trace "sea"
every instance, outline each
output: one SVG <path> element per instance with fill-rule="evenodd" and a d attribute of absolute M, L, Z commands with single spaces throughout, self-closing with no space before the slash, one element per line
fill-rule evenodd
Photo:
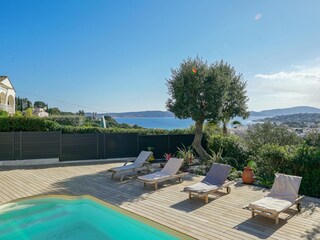
<path fill-rule="evenodd" d="M 119 123 L 125 123 L 130 125 L 134 125 L 135 124 L 142 127 L 147 128 L 157 128 L 170 130 L 175 129 L 181 129 L 188 128 L 193 125 L 194 125 L 194 121 L 191 119 L 180 119 L 173 117 L 136 117 L 134 118 L 115 118 L 115 120 Z M 240 118 L 236 117 L 232 121 L 238 120 L 242 125 L 247 125 L 256 123 L 258 123 L 253 121 L 255 120 L 259 120 L 265 118 L 265 116 L 255 116 L 245 119 Z"/>

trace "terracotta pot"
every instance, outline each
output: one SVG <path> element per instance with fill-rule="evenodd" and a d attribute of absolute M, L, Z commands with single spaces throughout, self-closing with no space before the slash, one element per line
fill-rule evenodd
<path fill-rule="evenodd" d="M 254 178 L 253 169 L 249 167 L 245 167 L 243 172 L 242 175 L 242 179 L 243 183 L 248 184 L 252 184 L 254 182 Z"/>

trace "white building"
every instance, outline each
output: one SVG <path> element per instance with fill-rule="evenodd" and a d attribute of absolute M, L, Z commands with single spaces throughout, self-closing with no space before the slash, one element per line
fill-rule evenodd
<path fill-rule="evenodd" d="M 8 77 L 6 76 L 0 76 L 0 110 L 2 110 L 6 111 L 10 114 L 14 114 L 15 112 L 15 90 Z"/>
<path fill-rule="evenodd" d="M 37 108 L 33 109 L 33 114 L 34 116 L 43 117 L 47 117 L 50 115 L 42 108 Z"/>

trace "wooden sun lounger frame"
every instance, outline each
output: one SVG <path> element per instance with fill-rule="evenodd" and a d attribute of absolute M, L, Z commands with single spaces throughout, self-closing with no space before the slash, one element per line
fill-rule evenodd
<path fill-rule="evenodd" d="M 189 199 L 193 199 L 191 198 L 194 197 L 199 198 L 204 200 L 206 204 L 209 202 L 209 194 L 212 194 L 218 191 L 224 189 L 222 188 L 226 188 L 227 193 L 230 194 L 231 192 L 231 190 L 230 185 L 234 183 L 234 181 L 226 181 L 223 185 L 216 189 L 201 193 L 197 192 L 198 191 L 193 191 L 187 190 L 188 193 L 189 191 Z"/>
<path fill-rule="evenodd" d="M 279 214 L 285 211 L 294 205 L 297 205 L 297 209 L 300 213 L 302 207 L 301 206 L 302 199 L 305 197 L 302 195 L 300 196 L 298 196 L 298 197 L 293 204 L 286 208 L 281 211 L 277 212 L 276 214 L 273 212 L 258 207 L 252 208 L 247 207 L 252 213 L 252 219 L 255 215 L 259 215 L 270 218 L 275 220 L 275 224 L 278 225 L 279 221 Z"/>
<path fill-rule="evenodd" d="M 158 183 L 163 182 L 169 180 L 178 179 L 178 180 L 181 184 L 183 181 L 183 177 L 187 175 L 189 173 L 187 172 L 178 172 L 177 174 L 162 178 L 158 179 L 147 180 L 137 179 L 145 184 L 144 185 L 145 189 L 147 186 L 147 184 L 154 185 L 155 190 L 159 189 L 158 188 Z"/>
<path fill-rule="evenodd" d="M 145 162 L 142 166 L 134 168 L 127 170 L 117 170 L 119 171 L 112 169 L 113 168 L 107 170 L 108 172 L 112 172 L 111 179 L 114 179 L 115 174 L 117 173 L 124 172 L 122 173 L 131 172 L 135 172 L 146 171 L 148 173 L 150 173 L 150 165 L 152 165 L 148 162 Z M 124 174 L 120 177 L 120 181 L 124 181 L 123 180 L 126 176 L 126 174 Z M 129 162 L 133 162 L 129 160 L 125 162 L 123 166 L 126 166 Z"/>

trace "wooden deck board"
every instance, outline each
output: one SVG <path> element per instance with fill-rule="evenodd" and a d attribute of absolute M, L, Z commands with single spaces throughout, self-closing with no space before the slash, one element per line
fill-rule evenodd
<path fill-rule="evenodd" d="M 182 192 L 183 187 L 199 181 L 201 177 L 189 177 L 181 184 L 176 181 L 170 181 L 160 184 L 157 192 L 150 188 L 145 189 L 142 183 L 133 179 L 120 182 L 111 180 L 106 170 L 119 164 L 93 164 L 89 165 L 72 165 L 65 166 L 59 165 L 47 167 L 3 168 L 0 172 L 0 204 L 24 197 L 45 194 L 63 194 L 78 195 L 87 194 L 109 202 L 180 231 L 199 239 L 320 239 L 320 199 L 306 197 L 303 203 L 304 209 L 300 214 L 293 208 L 280 215 L 280 224 L 275 226 L 273 220 L 257 216 L 252 219 L 250 211 L 242 208 L 248 204 L 266 195 L 268 191 L 262 188 L 238 184 L 232 187 L 232 192 L 228 196 L 223 189 L 216 195 L 212 195 L 208 204 L 204 204 L 203 201 L 195 199 L 189 200 L 187 193 Z"/>

